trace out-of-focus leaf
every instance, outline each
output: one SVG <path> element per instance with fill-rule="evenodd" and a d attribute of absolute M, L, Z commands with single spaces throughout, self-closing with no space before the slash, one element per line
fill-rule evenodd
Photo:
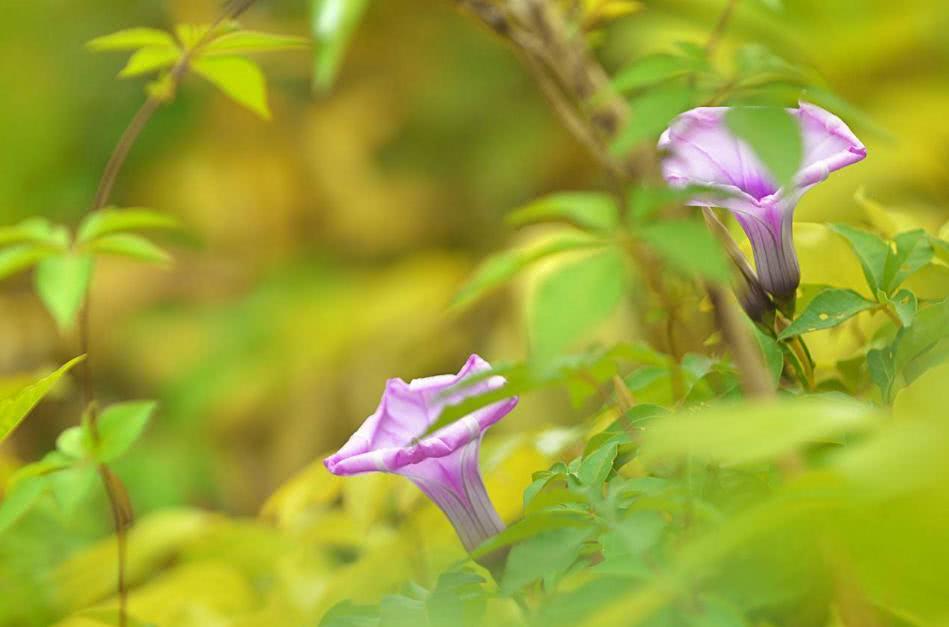
<path fill-rule="evenodd" d="M 200 56 L 232 55 L 236 54 L 306 49 L 310 44 L 306 39 L 299 37 L 244 30 L 240 30 L 217 37 L 202 48 Z"/>
<path fill-rule="evenodd" d="M 505 251 L 488 258 L 479 268 L 471 279 L 457 292 L 451 305 L 461 307 L 474 301 L 490 290 L 500 286 L 530 264 L 551 255 L 572 250 L 601 247 L 603 242 L 577 233 L 576 235 L 558 237 L 529 248 Z"/>
<path fill-rule="evenodd" d="M 66 429 L 59 434 L 56 441 L 57 451 L 71 460 L 80 460 L 85 458 L 90 451 L 91 443 L 88 435 L 82 426 L 73 426 Z"/>
<path fill-rule="evenodd" d="M 48 475 L 48 485 L 62 512 L 67 516 L 72 516 L 78 507 L 89 494 L 97 479 L 97 470 L 94 465 L 87 463 L 76 465 L 70 468 Z"/>
<path fill-rule="evenodd" d="M 2 279 L 27 269 L 44 259 L 56 253 L 55 251 L 47 247 L 30 244 L 23 244 L 10 247 L 0 251 L 0 279 Z"/>
<path fill-rule="evenodd" d="M 914 293 L 905 289 L 901 289 L 889 300 L 903 327 L 911 326 L 916 314 L 918 305 L 916 297 Z"/>
<path fill-rule="evenodd" d="M 558 268 L 545 277 L 537 288 L 528 310 L 528 326 L 532 344 L 532 355 L 538 359 L 550 357 L 559 353 L 608 316 L 615 308 L 621 299 L 626 283 L 623 255 L 617 249 L 607 249 Z"/>
<path fill-rule="evenodd" d="M 612 83 L 616 90 L 623 92 L 632 90 L 707 69 L 708 65 L 693 57 L 667 54 L 653 54 L 644 57 L 620 69 L 614 77 Z"/>
<path fill-rule="evenodd" d="M 642 227 L 637 232 L 639 236 L 674 267 L 689 276 L 700 277 L 723 283 L 729 281 L 731 274 L 730 265 L 719 243 L 703 224 L 692 220 L 669 220 Z"/>
<path fill-rule="evenodd" d="M 0 400 L 0 443 L 4 440 L 20 423 L 42 398 L 46 395 L 65 373 L 69 371 L 75 364 L 82 360 L 85 356 L 80 356 L 71 360 L 49 375 L 23 388 L 10 397 Z"/>
<path fill-rule="evenodd" d="M 86 248 L 91 252 L 97 254 L 108 254 L 126 257 L 150 263 L 167 264 L 172 261 L 171 255 L 147 239 L 139 235 L 128 233 L 117 233 L 110 235 L 106 235 L 92 241 Z"/>
<path fill-rule="evenodd" d="M 772 337 L 764 333 L 755 326 L 752 328 L 758 344 L 761 349 L 768 367 L 775 382 L 779 381 L 783 371 L 784 361 L 784 355 L 779 343 Z"/>
<path fill-rule="evenodd" d="M 69 242 L 68 232 L 63 227 L 57 226 L 42 218 L 32 217 L 12 226 L 0 227 L 0 245 L 26 243 L 30 244 L 45 245 L 52 248 L 65 248 Z"/>
<path fill-rule="evenodd" d="M 37 266 L 35 274 L 35 285 L 37 293 L 61 329 L 68 329 L 74 324 L 76 315 L 81 308 L 87 292 L 92 275 L 94 262 L 92 256 L 87 254 L 72 254 L 68 253 L 43 259 Z"/>
<path fill-rule="evenodd" d="M 592 535 L 592 529 L 576 528 L 564 528 L 543 533 L 513 547 L 510 553 L 501 583 L 501 590 L 507 593 L 513 593 L 532 581 L 541 578 L 555 578 L 560 575 L 574 563 L 578 557 L 582 546 Z"/>
<path fill-rule="evenodd" d="M 894 369 L 898 374 L 909 369 L 913 362 L 922 358 L 929 352 L 937 348 L 944 339 L 949 338 L 949 298 L 938 303 L 919 309 L 912 326 L 903 330 L 895 342 L 894 363 Z"/>
<path fill-rule="evenodd" d="M 678 459 L 691 455 L 728 466 L 773 460 L 806 444 L 824 441 L 849 433 L 867 430 L 878 424 L 879 417 L 873 407 L 849 399 L 830 397 L 811 397 L 770 402 L 724 403 L 684 415 L 680 413 L 653 421 L 644 433 L 642 455 L 646 464 L 669 458 Z"/>
<path fill-rule="evenodd" d="M 876 295 L 878 290 L 884 287 L 884 273 L 887 259 L 890 253 L 890 249 L 886 242 L 874 234 L 843 224 L 829 225 L 832 230 L 846 239 L 859 259 L 872 295 Z"/>
<path fill-rule="evenodd" d="M 673 84 L 652 89 L 631 102 L 632 113 L 629 121 L 610 146 L 610 151 L 614 154 L 624 154 L 642 141 L 657 138 L 675 116 L 689 108 L 692 97 L 692 90 L 685 86 Z"/>
<path fill-rule="evenodd" d="M 829 289 L 822 292 L 809 302 L 805 310 L 785 329 L 780 333 L 779 338 L 784 339 L 805 333 L 837 326 L 858 313 L 875 307 L 876 303 L 867 300 L 852 290 L 840 289 Z"/>
<path fill-rule="evenodd" d="M 475 627 L 479 625 L 485 608 L 486 597 L 483 585 L 485 580 L 479 575 L 470 571 L 445 572 L 441 575 L 426 602 L 428 620 L 431 625 L 458 625 L 462 627 Z"/>
<path fill-rule="evenodd" d="M 911 274 L 929 263 L 933 255 L 933 250 L 926 232 L 921 229 L 899 234 L 894 238 L 894 248 L 891 248 L 887 257 L 884 268 L 882 286 L 887 293 L 891 293 Z"/>
<path fill-rule="evenodd" d="M 89 49 L 95 51 L 110 51 L 133 50 L 148 47 L 175 47 L 176 43 L 173 37 L 167 32 L 150 28 L 139 27 L 122 30 L 108 35 L 97 37 L 86 44 Z"/>
<path fill-rule="evenodd" d="M 313 83 L 315 89 L 323 91 L 330 88 L 334 82 L 350 39 L 369 6 L 369 0 L 310 0 L 312 31 L 316 43 L 315 50 Z"/>
<path fill-rule="evenodd" d="M 798 121 L 783 108 L 771 107 L 737 107 L 729 110 L 726 116 L 726 122 L 735 135 L 747 143 L 772 175 L 780 188 L 788 186 L 800 167 L 803 156 L 803 138 Z"/>
<path fill-rule="evenodd" d="M 139 401 L 115 404 L 108 407 L 103 411 L 98 421 L 99 443 L 93 450 L 93 455 L 99 461 L 105 463 L 112 462 L 126 452 L 141 434 L 155 410 L 157 403 L 150 401 Z"/>
<path fill-rule="evenodd" d="M 540 198 L 514 211 L 507 216 L 509 222 L 517 226 L 536 222 L 555 221 L 567 221 L 579 227 L 595 231 L 611 231 L 619 224 L 619 211 L 613 198 L 609 194 L 593 192 L 560 192 Z"/>
<path fill-rule="evenodd" d="M 132 54 L 127 63 L 119 73 L 119 77 L 124 78 L 136 77 L 162 69 L 170 68 L 179 60 L 182 54 L 181 50 L 172 46 L 150 46 L 141 49 Z"/>
<path fill-rule="evenodd" d="M 890 346 L 885 348 L 873 349 L 867 353 L 867 363 L 869 372 L 872 380 L 880 390 L 884 400 L 888 402 L 891 397 L 891 392 L 896 374 L 893 362 L 893 350 Z"/>
<path fill-rule="evenodd" d="M 89 242 L 106 234 L 121 231 L 128 231 L 158 229 L 172 229 L 180 227 L 179 223 L 173 216 L 148 209 L 140 208 L 109 208 L 94 212 L 83 221 L 78 229 L 77 240 L 80 244 Z"/>
<path fill-rule="evenodd" d="M 20 481 L 5 493 L 0 505 L 0 533 L 2 533 L 17 521 L 22 515 L 26 513 L 47 487 L 47 476 L 37 475 Z"/>
<path fill-rule="evenodd" d="M 320 627 L 379 627 L 380 623 L 379 610 L 377 606 L 365 605 L 357 605 L 347 599 L 335 605 L 327 612 L 319 623 Z"/>
<path fill-rule="evenodd" d="M 206 79 L 235 101 L 265 119 L 271 119 L 271 114 L 267 100 L 267 90 L 265 76 L 257 64 L 252 61 L 238 57 L 222 57 L 197 58 L 192 64 L 193 71 Z"/>
<path fill-rule="evenodd" d="M 614 460 L 616 459 L 618 443 L 614 442 L 598 449 L 588 456 L 584 457 L 577 474 L 578 478 L 583 484 L 592 486 L 601 484 L 605 481 L 612 469 Z"/>

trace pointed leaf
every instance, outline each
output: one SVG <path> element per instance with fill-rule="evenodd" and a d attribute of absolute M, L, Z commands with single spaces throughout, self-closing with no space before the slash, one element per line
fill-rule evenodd
<path fill-rule="evenodd" d="M 747 143 L 773 176 L 779 187 L 788 187 L 799 169 L 803 158 L 803 139 L 798 121 L 783 108 L 773 107 L 737 107 L 729 110 L 726 116 L 726 122 L 735 135 Z"/>
<path fill-rule="evenodd" d="M 136 51 L 130 58 L 118 75 L 122 78 L 128 78 L 138 76 L 174 66 L 182 56 L 182 50 L 169 46 L 150 46 Z"/>
<path fill-rule="evenodd" d="M 98 37 L 90 41 L 86 44 L 88 48 L 95 51 L 134 50 L 147 47 L 175 47 L 175 40 L 169 33 L 157 29 L 147 28 L 130 28 L 107 35 Z"/>
<path fill-rule="evenodd" d="M 27 269 L 44 259 L 56 253 L 48 247 L 29 244 L 24 244 L 10 247 L 0 251 L 0 279 L 2 279 Z"/>
<path fill-rule="evenodd" d="M 61 329 L 67 329 L 71 327 L 85 299 L 91 278 L 93 267 L 93 259 L 91 255 L 66 254 L 45 258 L 38 264 L 34 278 L 37 293 Z"/>
<path fill-rule="evenodd" d="M 902 289 L 893 296 L 889 303 L 892 307 L 903 327 L 907 327 L 911 326 L 915 318 L 918 306 L 917 299 L 914 293 L 906 289 Z"/>
<path fill-rule="evenodd" d="M 201 51 L 201 56 L 231 55 L 235 54 L 305 49 L 310 45 L 309 41 L 303 38 L 255 31 L 241 30 L 222 35 L 204 46 Z"/>
<path fill-rule="evenodd" d="M 704 225 L 694 220 L 672 220 L 655 223 L 637 230 L 639 236 L 674 267 L 689 276 L 697 276 L 724 283 L 729 282 L 731 275 L 731 267 L 720 244 Z"/>
<path fill-rule="evenodd" d="M 5 440 L 42 398 L 49 392 L 59 379 L 77 363 L 82 360 L 84 356 L 80 356 L 73 359 L 49 375 L 21 389 L 11 396 L 0 400 L 0 442 Z"/>
<path fill-rule="evenodd" d="M 144 237 L 128 233 L 119 233 L 111 235 L 107 235 L 94 240 L 88 245 L 87 250 L 97 254 L 108 254 L 127 257 L 138 260 L 152 263 L 167 264 L 171 262 L 172 258 L 168 253 Z"/>
<path fill-rule="evenodd" d="M 624 154 L 644 140 L 655 140 L 675 116 L 689 108 L 692 100 L 692 89 L 678 85 L 668 85 L 652 89 L 631 102 L 632 114 L 629 121 L 610 146 L 610 152 L 616 155 Z"/>
<path fill-rule="evenodd" d="M 815 297 L 797 319 L 779 334 L 779 339 L 783 339 L 817 330 L 830 328 L 840 324 L 858 313 L 877 306 L 874 302 L 867 300 L 852 290 L 840 289 L 829 289 L 822 292 Z"/>
<path fill-rule="evenodd" d="M 98 444 L 94 446 L 93 455 L 99 462 L 110 463 L 126 452 L 142 434 L 157 405 L 155 401 L 139 401 L 111 405 L 102 412 L 98 422 L 99 440 Z"/>
<path fill-rule="evenodd" d="M 369 6 L 368 0 L 310 0 L 311 12 L 312 33 L 316 43 L 314 50 L 314 74 L 313 79 L 314 87 L 319 90 L 327 90 L 334 82 L 350 39 Z"/>
<path fill-rule="evenodd" d="M 22 515 L 26 513 L 47 487 L 47 476 L 34 476 L 19 482 L 6 492 L 0 504 L 0 535 L 18 520 Z"/>
<path fill-rule="evenodd" d="M 538 222 L 559 221 L 566 221 L 579 227 L 595 231 L 612 231 L 619 225 L 619 211 L 613 198 L 608 194 L 593 192 L 561 192 L 542 197 L 514 211 L 507 216 L 507 221 L 516 226 Z"/>
<path fill-rule="evenodd" d="M 179 223 L 173 216 L 148 209 L 140 208 L 108 208 L 93 213 L 83 221 L 78 230 L 77 239 L 78 243 L 86 243 L 105 234 L 120 231 L 155 229 L 172 229 L 180 227 Z"/>
<path fill-rule="evenodd" d="M 707 69 L 708 65 L 703 58 L 680 56 L 667 54 L 656 54 L 646 56 L 621 69 L 612 80 L 615 90 L 622 92 L 629 91 L 674 78 L 680 77 L 690 73 Z"/>
<path fill-rule="evenodd" d="M 266 80 L 263 73 L 256 63 L 239 57 L 207 57 L 195 60 L 192 65 L 193 70 L 213 84 L 235 101 L 265 119 L 270 119 L 271 115 L 267 100 Z"/>
<path fill-rule="evenodd" d="M 865 277 L 870 288 L 871 294 L 875 294 L 884 287 L 884 274 L 886 262 L 890 253 L 890 249 L 886 242 L 874 234 L 843 224 L 834 224 L 829 227 L 848 241 L 861 263 Z"/>
<path fill-rule="evenodd" d="M 928 235 L 922 229 L 918 229 L 896 235 L 885 264 L 882 283 L 881 287 L 888 293 L 892 293 L 907 277 L 930 262 L 934 252 Z"/>
<path fill-rule="evenodd" d="M 62 227 L 55 226 L 47 220 L 42 218 L 30 218 L 15 225 L 0 228 L 0 244 L 18 244 L 25 243 L 43 245 L 54 248 L 65 248 L 69 242 L 68 232 Z"/>

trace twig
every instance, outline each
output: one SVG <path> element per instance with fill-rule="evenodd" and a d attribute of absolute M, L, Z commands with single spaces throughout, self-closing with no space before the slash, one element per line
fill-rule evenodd
<path fill-rule="evenodd" d="M 705 46 L 706 56 L 711 57 L 722 38 L 734 13 L 739 0 L 727 0 L 726 5 L 709 37 Z"/>
<path fill-rule="evenodd" d="M 102 463 L 97 467 L 111 507 L 117 544 L 117 592 L 119 599 L 119 627 L 126 627 L 128 623 L 127 603 L 128 593 L 126 572 L 127 568 L 127 531 L 134 521 L 134 514 L 129 496 L 123 483 L 109 468 L 106 464 Z M 137 111 L 119 139 L 102 173 L 89 214 L 100 210 L 108 204 L 116 181 L 126 161 L 133 146 L 150 120 L 166 100 L 151 94 Z M 79 336 L 80 352 L 86 355 L 80 374 L 84 411 L 89 411 L 88 429 L 95 443 L 100 440 L 90 351 L 91 347 L 90 328 L 90 288 L 87 288 L 82 309 L 79 316 Z M 171 93 L 175 92 L 186 73 L 193 54 L 211 37 L 217 26 L 226 20 L 235 18 L 249 8 L 257 0 L 233 0 L 227 4 L 222 12 L 196 45 L 186 52 L 170 71 Z"/>

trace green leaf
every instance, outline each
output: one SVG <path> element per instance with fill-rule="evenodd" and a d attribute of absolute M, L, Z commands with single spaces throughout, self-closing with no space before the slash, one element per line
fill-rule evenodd
<path fill-rule="evenodd" d="M 752 326 L 757 342 L 762 351 L 768 368 L 772 375 L 773 380 L 777 383 L 780 379 L 784 365 L 784 355 L 780 345 L 777 340 L 761 331 L 757 326 Z"/>
<path fill-rule="evenodd" d="M 426 601 L 426 606 L 429 624 L 434 626 L 441 625 L 458 625 L 462 627 L 474 627 L 481 624 L 481 619 L 484 613 L 486 602 L 486 595 L 483 587 L 484 579 L 479 575 L 470 571 L 445 572 L 440 575 L 434 588 Z"/>
<path fill-rule="evenodd" d="M 133 50 L 148 47 L 175 47 L 176 43 L 173 37 L 168 32 L 149 28 L 130 28 L 107 35 L 98 37 L 90 41 L 86 44 L 88 48 L 94 51 L 110 51 Z"/>
<path fill-rule="evenodd" d="M 93 449 L 92 454 L 99 462 L 110 463 L 125 453 L 141 435 L 155 410 L 157 403 L 150 401 L 138 401 L 111 405 L 103 411 L 98 421 L 99 442 Z"/>
<path fill-rule="evenodd" d="M 611 248 L 557 268 L 542 280 L 534 294 L 528 310 L 528 325 L 534 357 L 541 359 L 558 354 L 607 317 L 620 302 L 625 288 L 626 280 L 623 255 L 618 249 Z"/>
<path fill-rule="evenodd" d="M 892 394 L 893 386 L 896 376 L 894 365 L 894 353 L 892 347 L 889 346 L 881 349 L 872 349 L 867 354 L 867 363 L 869 372 L 873 381 L 880 390 L 883 400 L 888 403 L 892 400 Z"/>
<path fill-rule="evenodd" d="M 646 56 L 621 69 L 612 80 L 613 85 L 616 90 L 622 92 L 629 91 L 664 81 L 707 69 L 708 65 L 704 60 L 694 57 L 679 56 L 667 54 L 656 54 Z"/>
<path fill-rule="evenodd" d="M 33 217 L 25 220 L 15 225 L 0 228 L 0 245 L 26 243 L 30 244 L 45 245 L 54 249 L 59 248 L 65 248 L 69 243 L 69 235 L 65 228 L 54 225 L 45 219 Z"/>
<path fill-rule="evenodd" d="M 452 302 L 452 306 L 461 307 L 471 303 L 487 292 L 505 283 L 520 271 L 536 261 L 561 252 L 604 246 L 601 241 L 581 235 L 557 237 L 530 248 L 505 251 L 488 258 L 478 269 L 473 277 L 458 291 Z"/>
<path fill-rule="evenodd" d="M 89 434 L 84 430 L 83 426 L 72 426 L 61 432 L 57 438 L 56 445 L 58 451 L 71 460 L 80 460 L 85 459 L 90 451 L 91 445 L 91 440 Z"/>
<path fill-rule="evenodd" d="M 912 326 L 903 329 L 898 336 L 894 343 L 893 368 L 897 375 L 909 370 L 913 363 L 925 358 L 927 354 L 936 349 L 949 337 L 949 298 L 937 303 L 919 309 Z M 914 377 L 908 375 L 907 380 L 911 381 Z M 923 372 L 915 372 L 917 376 Z"/>
<path fill-rule="evenodd" d="M 368 0 L 310 0 L 312 33 L 315 40 L 313 85 L 315 89 L 322 91 L 329 89 L 335 80 L 346 49 L 355 30 L 369 6 Z"/>
<path fill-rule="evenodd" d="M 120 78 L 136 77 L 162 69 L 170 68 L 176 64 L 183 54 L 180 49 L 168 46 L 149 46 L 141 49 L 132 54 L 127 63 L 119 73 Z"/>
<path fill-rule="evenodd" d="M 10 247 L 0 251 L 0 279 L 2 279 L 27 269 L 32 266 L 55 253 L 56 252 L 44 246 L 38 246 L 30 244 L 24 244 Z"/>
<path fill-rule="evenodd" d="M 15 486 L 8 490 L 0 504 L 0 534 L 11 526 L 25 513 L 30 509 L 33 504 L 41 495 L 48 485 L 46 476 L 34 476 L 18 482 Z"/>
<path fill-rule="evenodd" d="M 515 592 L 531 582 L 543 577 L 557 577 L 569 568 L 578 558 L 582 545 L 592 536 L 593 530 L 585 528 L 564 528 L 542 533 L 512 548 L 501 583 L 501 590 L 508 594 Z"/>
<path fill-rule="evenodd" d="M 922 229 L 899 233 L 894 239 L 894 247 L 890 249 L 885 263 L 881 287 L 888 293 L 892 293 L 906 278 L 917 270 L 930 263 L 934 252 L 928 236 Z"/>
<path fill-rule="evenodd" d="M 508 222 L 516 226 L 537 222 L 566 221 L 584 229 L 609 232 L 615 229 L 619 222 L 619 211 L 613 198 L 608 194 L 593 192 L 561 192 L 542 197 L 510 213 L 507 218 Z"/>
<path fill-rule="evenodd" d="M 80 356 L 71 360 L 49 375 L 21 389 L 11 396 L 0 400 L 0 442 L 5 440 L 42 398 L 46 395 L 65 373 L 69 371 L 75 364 L 82 360 L 85 356 Z"/>
<path fill-rule="evenodd" d="M 67 329 L 72 326 L 86 296 L 93 270 L 93 259 L 91 255 L 67 254 L 44 258 L 38 265 L 34 276 L 37 293 L 61 329 Z"/>
<path fill-rule="evenodd" d="M 903 327 L 907 327 L 911 326 L 915 318 L 918 306 L 917 299 L 914 293 L 905 289 L 901 289 L 890 300 L 890 304 L 900 321 Z"/>
<path fill-rule="evenodd" d="M 692 96 L 692 89 L 678 85 L 669 85 L 653 89 L 631 102 L 632 113 L 626 126 L 618 135 L 611 145 L 609 150 L 617 156 L 627 152 L 639 143 L 648 139 L 655 139 L 666 128 L 674 117 L 690 107 Z"/>
<path fill-rule="evenodd" d="M 80 244 L 88 242 L 109 233 L 120 231 L 126 231 L 160 229 L 173 229 L 181 227 L 179 223 L 173 216 L 148 209 L 140 208 L 108 208 L 94 212 L 83 221 L 78 229 L 77 240 Z"/>
<path fill-rule="evenodd" d="M 271 114 L 267 100 L 267 92 L 265 76 L 257 64 L 249 60 L 238 57 L 208 57 L 195 60 L 192 64 L 193 71 L 206 79 L 235 101 L 265 119 L 271 119 Z"/>
<path fill-rule="evenodd" d="M 67 516 L 73 515 L 78 507 L 89 494 L 97 479 L 97 468 L 91 464 L 80 464 L 50 475 L 48 479 L 50 489 L 62 512 Z"/>
<path fill-rule="evenodd" d="M 107 254 L 121 256 L 152 263 L 169 264 L 173 258 L 164 250 L 142 236 L 128 233 L 119 233 L 103 236 L 94 240 L 87 246 L 87 250 L 96 254 Z"/>
<path fill-rule="evenodd" d="M 872 294 L 876 294 L 884 285 L 884 274 L 886 263 L 890 253 L 890 249 L 886 242 L 874 234 L 843 224 L 833 224 L 828 226 L 835 232 L 845 238 L 859 259 L 868 285 Z"/>
<path fill-rule="evenodd" d="M 850 433 L 870 430 L 879 423 L 880 417 L 873 407 L 846 398 L 827 397 L 807 397 L 766 402 L 722 403 L 688 414 L 678 413 L 653 421 L 643 433 L 642 460 L 648 464 L 667 459 L 682 459 L 691 456 L 728 466 L 751 464 L 772 460 L 808 444 L 825 441 Z"/>
<path fill-rule="evenodd" d="M 240 30 L 219 36 L 201 49 L 201 57 L 209 56 L 293 50 L 305 49 L 310 46 L 308 40 L 300 37 L 281 35 L 254 31 Z"/>
<path fill-rule="evenodd" d="M 579 479 L 584 485 L 593 486 L 601 484 L 605 481 L 612 469 L 617 455 L 618 445 L 616 441 L 596 449 L 592 454 L 584 457 L 577 474 Z"/>
<path fill-rule="evenodd" d="M 319 627 L 379 627 L 380 623 L 378 606 L 358 605 L 349 600 L 338 603 L 329 609 L 319 623 Z"/>
<path fill-rule="evenodd" d="M 776 107 L 736 107 L 730 109 L 726 116 L 726 123 L 735 135 L 747 143 L 773 176 L 779 187 L 786 187 L 791 183 L 801 164 L 803 156 L 803 138 L 798 120 L 784 109 Z"/>
<path fill-rule="evenodd" d="M 731 275 L 731 267 L 719 243 L 703 224 L 693 220 L 670 220 L 643 227 L 636 232 L 642 239 L 674 267 L 689 276 L 697 276 L 724 283 L 729 282 Z"/>
<path fill-rule="evenodd" d="M 874 302 L 867 300 L 852 290 L 842 289 L 826 289 L 809 302 L 806 308 L 795 321 L 780 333 L 779 339 L 785 339 L 793 336 L 836 326 L 859 313 L 877 306 Z"/>

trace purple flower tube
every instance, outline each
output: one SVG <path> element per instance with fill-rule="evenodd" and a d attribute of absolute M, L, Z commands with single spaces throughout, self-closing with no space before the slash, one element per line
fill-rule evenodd
<path fill-rule="evenodd" d="M 456 375 L 440 375 L 406 382 L 398 378 L 390 379 L 377 409 L 356 431 L 339 451 L 325 460 L 324 464 L 331 473 L 344 476 L 377 471 L 402 475 L 417 485 L 448 517 L 466 550 L 471 551 L 505 528 L 488 496 L 479 468 L 480 443 L 485 430 L 510 412 L 519 400 L 514 396 L 478 410 L 426 437 L 422 437 L 445 407 L 505 385 L 505 378 L 492 376 L 467 386 L 457 386 L 466 378 L 490 370 L 490 364 L 473 354 Z"/>
<path fill-rule="evenodd" d="M 867 154 L 865 146 L 838 117 L 817 106 L 801 102 L 798 109 L 788 109 L 800 124 L 803 142 L 803 160 L 788 188 L 779 188 L 766 168 L 746 143 L 735 136 L 726 123 L 727 107 L 702 107 L 681 114 L 661 136 L 658 147 L 668 155 L 662 163 L 663 176 L 671 186 L 702 185 L 722 190 L 726 195 L 724 199 L 696 198 L 689 203 L 696 206 L 722 206 L 733 213 L 751 242 L 759 283 L 779 302 L 792 301 L 800 280 L 800 272 L 793 244 L 792 226 L 793 212 L 799 200 L 806 191 L 829 176 L 831 172 L 863 160 Z"/>

